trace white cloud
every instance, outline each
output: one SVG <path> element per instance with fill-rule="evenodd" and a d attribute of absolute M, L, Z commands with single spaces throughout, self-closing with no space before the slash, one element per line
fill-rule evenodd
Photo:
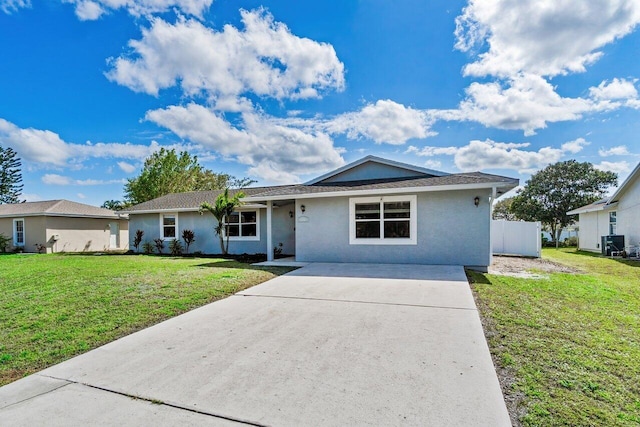
<path fill-rule="evenodd" d="M 507 77 L 523 72 L 546 76 L 585 71 L 585 67 L 602 56 L 600 48 L 629 33 L 640 23 L 640 3 L 636 0 L 593 0 L 577 2 L 573 0 L 497 0 L 493 1 L 471 0 L 456 19 L 456 48 L 463 51 L 488 48 L 478 56 L 478 60 L 465 66 L 464 75 L 481 76 L 489 75 Z"/>
<path fill-rule="evenodd" d="M 614 78 L 611 82 L 604 80 L 596 87 L 589 88 L 590 96 L 598 100 L 610 100 L 633 99 L 638 97 L 638 93 L 633 81 L 630 81 L 623 79 Z"/>
<path fill-rule="evenodd" d="M 608 149 L 601 148 L 598 151 L 599 156 L 603 157 L 616 156 L 628 155 L 630 154 L 626 146 L 625 145 L 621 145 L 619 146 L 615 146 Z"/>
<path fill-rule="evenodd" d="M 141 40 L 132 40 L 128 43 L 134 53 L 130 57 L 123 56 L 111 61 L 112 69 L 106 74 L 109 79 L 135 91 L 156 95 L 163 89 L 179 85 L 187 96 L 195 96 L 205 94 L 219 103 L 217 109 L 224 109 L 225 103 L 237 108 L 234 100 L 240 96 L 249 93 L 279 99 L 317 98 L 326 89 L 342 90 L 344 86 L 344 66 L 337 58 L 334 48 L 329 44 L 295 36 L 284 24 L 274 21 L 273 17 L 263 9 L 251 11 L 241 10 L 243 31 L 227 24 L 221 32 L 209 28 L 197 21 L 181 19 L 173 25 L 158 18 L 152 19 L 150 28 L 144 29 Z"/>
<path fill-rule="evenodd" d="M 89 158 L 105 158 L 142 160 L 161 148 L 160 144 L 154 141 L 147 145 L 142 145 L 127 143 L 92 143 L 88 141 L 84 144 L 77 144 L 65 142 L 58 134 L 50 131 L 30 128 L 21 128 L 6 120 L 0 118 L 0 144 L 13 148 L 23 160 L 50 166 L 68 166 L 70 162 L 77 162 Z M 194 147 L 178 145 L 172 145 L 165 148 L 174 148 L 178 150 L 193 149 Z"/>
<path fill-rule="evenodd" d="M 62 2 L 74 4 L 76 8 L 76 14 L 79 19 L 84 20 L 96 20 L 109 11 L 124 9 L 130 14 L 134 16 L 149 16 L 153 14 L 162 13 L 175 9 L 181 13 L 195 16 L 201 18 L 203 14 L 211 5 L 213 0 L 63 0 Z"/>
<path fill-rule="evenodd" d="M 581 138 L 561 144 L 561 148 L 544 147 L 536 151 L 521 150 L 530 146 L 530 143 L 510 143 L 498 142 L 488 139 L 484 141 L 472 140 L 468 145 L 460 147 L 438 147 L 428 146 L 420 148 L 411 145 L 404 153 L 424 157 L 432 157 L 442 155 L 449 155 L 454 156 L 454 162 L 457 168 L 463 171 L 472 171 L 488 169 L 511 169 L 523 173 L 529 173 L 559 160 L 568 153 L 574 154 L 582 150 L 582 148 L 590 143 Z"/>
<path fill-rule="evenodd" d="M 576 154 L 581 151 L 582 151 L 584 147 L 590 144 L 590 143 L 583 138 L 578 138 L 578 139 L 571 141 L 565 143 L 561 145 L 561 149 L 565 152 L 570 152 L 568 153 Z"/>
<path fill-rule="evenodd" d="M 117 164 L 120 169 L 126 173 L 132 173 L 137 169 L 136 166 L 133 165 L 123 161 L 119 161 L 121 162 L 117 162 Z"/>
<path fill-rule="evenodd" d="M 432 111 L 432 116 L 447 120 L 476 121 L 488 127 L 503 129 L 523 130 L 525 135 L 533 135 L 537 129 L 546 128 L 547 123 L 580 119 L 583 113 L 600 109 L 589 100 L 578 98 L 565 98 L 560 96 L 544 78 L 531 74 L 522 74 L 508 80 L 506 87 L 498 82 L 482 83 L 474 82 L 466 90 L 466 99 L 461 102 L 457 110 L 448 110 Z"/>
<path fill-rule="evenodd" d="M 0 9 L 5 13 L 10 14 L 22 8 L 27 8 L 31 7 L 31 0 L 0 0 Z"/>
<path fill-rule="evenodd" d="M 434 135 L 429 129 L 433 121 L 425 111 L 411 108 L 390 100 L 379 100 L 374 104 L 368 104 L 359 111 L 347 113 L 338 116 L 326 123 L 326 129 L 331 133 L 346 133 L 348 138 L 355 139 L 362 137 L 371 138 L 375 143 L 403 144 L 410 138 L 424 138 Z"/>
<path fill-rule="evenodd" d="M 40 195 L 33 193 L 22 193 L 21 196 L 21 198 L 28 202 L 35 202 L 45 200 Z"/>
<path fill-rule="evenodd" d="M 86 195 L 82 193 L 77 193 L 77 197 L 80 199 L 86 199 Z"/>
<path fill-rule="evenodd" d="M 41 180 L 44 184 L 51 185 L 60 185 L 62 186 L 69 185 L 73 182 L 72 181 L 69 177 L 63 176 L 56 174 L 46 174 L 42 176 Z"/>
<path fill-rule="evenodd" d="M 276 120 L 254 112 L 242 112 L 241 127 L 235 127 L 215 112 L 195 103 L 184 106 L 172 106 L 147 112 L 146 119 L 170 130 L 180 137 L 214 150 L 225 157 L 234 159 L 243 164 L 251 166 L 250 173 L 273 182 L 295 182 L 298 175 L 320 172 L 343 165 L 344 161 L 340 155 L 341 150 L 333 146 L 333 142 L 329 136 L 319 131 L 308 131 L 283 125 Z"/>
<path fill-rule="evenodd" d="M 46 174 L 41 177 L 41 181 L 45 184 L 50 185 L 66 186 L 70 185 L 87 186 L 105 185 L 114 184 L 123 184 L 127 181 L 121 179 L 111 180 L 100 180 L 90 179 L 80 180 L 57 174 Z"/>
<path fill-rule="evenodd" d="M 631 166 L 627 161 L 613 162 L 604 161 L 594 165 L 595 168 L 604 171 L 609 171 L 614 172 L 620 175 L 626 174 L 631 171 Z"/>
<path fill-rule="evenodd" d="M 428 160 L 423 164 L 428 168 L 438 170 L 442 165 L 443 164 L 439 161 L 435 160 Z"/>

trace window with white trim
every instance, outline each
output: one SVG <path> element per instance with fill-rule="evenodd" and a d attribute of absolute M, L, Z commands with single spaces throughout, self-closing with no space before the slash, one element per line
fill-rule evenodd
<path fill-rule="evenodd" d="M 617 229 L 617 213 L 616 211 L 612 211 L 610 212 L 609 213 L 609 235 L 616 235 Z"/>
<path fill-rule="evenodd" d="M 178 232 L 177 234 L 178 226 L 178 217 L 177 213 L 173 214 L 160 214 L 160 234 L 162 239 L 174 239 L 178 237 Z"/>
<path fill-rule="evenodd" d="M 225 218 L 225 231 L 228 235 L 230 240 L 259 240 L 259 210 L 243 210 L 234 212 L 227 218 Z"/>
<path fill-rule="evenodd" d="M 14 219 L 13 222 L 14 246 L 21 247 L 25 246 L 25 224 L 24 219 Z"/>
<path fill-rule="evenodd" d="M 415 195 L 394 196 L 350 198 L 350 244 L 387 244 L 392 245 L 417 244 L 417 218 L 416 209 L 417 199 Z"/>

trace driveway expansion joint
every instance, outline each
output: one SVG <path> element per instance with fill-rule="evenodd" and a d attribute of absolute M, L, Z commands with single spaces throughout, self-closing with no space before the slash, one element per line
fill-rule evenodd
<path fill-rule="evenodd" d="M 148 402 L 154 404 L 161 405 L 198 414 L 226 420 L 246 425 L 258 427 L 269 427 L 263 424 L 238 418 L 218 414 L 187 407 L 150 398 L 138 396 L 127 393 L 89 384 L 48 375 L 40 375 L 40 376 L 68 382 L 66 384 L 55 389 L 56 390 L 70 384 L 75 384 L 88 387 L 93 389 L 115 394 L 137 400 Z M 45 394 L 53 390 L 51 390 L 41 394 Z"/>
<path fill-rule="evenodd" d="M 73 383 L 73 382 L 63 379 L 50 377 L 45 375 L 42 375 L 37 373 L 32 375 L 37 375 L 43 377 L 51 378 L 67 382 L 59 386 L 28 397 L 19 401 L 17 401 L 5 406 L 0 406 L 0 409 L 8 408 L 15 405 L 25 402 L 44 395 L 59 389 L 67 386 Z"/>
<path fill-rule="evenodd" d="M 324 298 L 301 297 L 295 296 L 272 295 L 248 294 L 244 293 L 242 294 L 235 294 L 231 296 L 248 297 L 255 297 L 283 299 L 290 299 L 312 301 L 320 301 L 333 302 L 348 303 L 365 304 L 409 307 L 430 308 L 441 309 L 470 311 L 477 311 L 477 308 L 456 307 L 448 306 L 440 306 L 419 304 L 399 303 L 389 303 L 372 301 L 352 300 Z"/>

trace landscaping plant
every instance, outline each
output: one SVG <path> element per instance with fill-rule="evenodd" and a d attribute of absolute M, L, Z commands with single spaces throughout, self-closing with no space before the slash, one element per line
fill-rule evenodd
<path fill-rule="evenodd" d="M 144 231 L 139 229 L 137 231 L 136 229 L 135 236 L 133 241 L 133 245 L 135 248 L 137 253 L 138 251 L 139 253 L 139 246 L 142 241 L 144 235 Z"/>
<path fill-rule="evenodd" d="M 192 243 L 195 242 L 195 235 L 193 231 L 192 230 L 185 229 L 182 233 L 182 239 L 184 240 L 185 244 L 185 252 L 189 254 L 189 248 Z"/>
<path fill-rule="evenodd" d="M 171 254 L 175 256 L 177 256 L 181 255 L 183 251 L 183 247 L 181 242 L 177 239 L 172 239 L 169 244 L 169 249 Z"/>

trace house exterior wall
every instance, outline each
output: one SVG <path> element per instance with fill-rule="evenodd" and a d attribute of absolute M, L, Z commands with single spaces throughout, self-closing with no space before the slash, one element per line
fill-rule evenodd
<path fill-rule="evenodd" d="M 28 252 L 33 253 L 37 252 L 36 244 L 44 242 L 45 232 L 45 222 L 43 216 L 24 216 L 26 217 L 16 216 L 17 217 L 4 218 L 0 218 L 0 232 L 6 236 L 11 238 L 11 242 L 7 250 L 13 251 L 15 248 L 13 245 L 14 234 L 13 225 L 13 219 L 24 219 L 25 244 L 23 248 L 24 252 Z"/>
<path fill-rule="evenodd" d="M 305 213 L 297 216 L 296 227 L 296 260 L 306 262 L 342 262 L 407 263 L 461 265 L 485 268 L 490 264 L 491 251 L 490 242 L 490 190 L 466 190 L 462 191 L 417 193 L 417 241 L 415 245 L 349 245 L 349 197 L 306 199 L 296 202 L 296 212 L 300 214 L 300 205 L 305 204 Z M 481 199 L 480 205 L 476 207 L 473 200 L 478 195 Z"/>
<path fill-rule="evenodd" d="M 189 248 L 189 253 L 198 252 L 209 254 L 221 254 L 219 239 L 214 230 L 217 223 L 214 217 L 208 212 L 201 215 L 197 212 L 186 212 L 163 212 L 167 214 L 177 214 L 177 237 L 184 243 L 181 238 L 183 230 L 188 229 L 193 231 L 195 235 L 195 241 Z M 160 213 L 144 214 L 130 213 L 130 231 L 129 236 L 130 248 L 134 249 L 133 241 L 137 229 L 144 231 L 143 242 L 151 242 L 160 237 Z M 272 235 L 274 246 L 283 241 L 284 253 L 294 248 L 292 232 L 286 232 L 287 227 L 293 227 L 293 219 L 289 218 L 289 210 L 293 210 L 293 204 L 290 209 L 284 206 L 273 209 Z M 229 240 L 229 254 L 247 254 L 266 253 L 266 232 L 267 228 L 266 219 L 266 209 L 259 209 L 260 240 Z M 165 245 L 165 253 L 168 253 L 168 241 Z M 142 244 L 138 250 L 142 251 Z"/>
<path fill-rule="evenodd" d="M 601 250 L 601 236 L 609 235 L 609 211 L 615 211 L 615 208 L 608 210 L 602 210 L 584 213 L 579 214 L 578 248 L 582 250 L 600 252 Z M 619 228 L 617 232 L 619 233 Z"/>
<path fill-rule="evenodd" d="M 413 171 L 397 167 L 378 163 L 368 162 L 338 174 L 322 181 L 326 183 L 365 180 L 373 179 L 402 178 L 414 177 L 422 174 Z"/>
<path fill-rule="evenodd" d="M 109 224 L 115 222 L 119 224 L 119 239 L 120 245 L 119 249 L 126 249 L 128 242 L 128 223 L 127 219 L 91 218 L 52 217 L 43 217 L 46 229 L 46 233 L 37 243 L 46 244 L 47 248 L 47 253 L 66 252 L 83 252 L 106 251 L 110 250 L 110 231 Z M 52 240 L 54 235 L 58 235 L 59 239 L 56 241 Z"/>
<path fill-rule="evenodd" d="M 625 245 L 640 245 L 640 174 L 637 174 L 633 182 L 630 182 L 626 191 L 621 196 L 618 201 L 618 205 L 615 209 L 617 212 L 617 234 L 625 235 Z"/>

